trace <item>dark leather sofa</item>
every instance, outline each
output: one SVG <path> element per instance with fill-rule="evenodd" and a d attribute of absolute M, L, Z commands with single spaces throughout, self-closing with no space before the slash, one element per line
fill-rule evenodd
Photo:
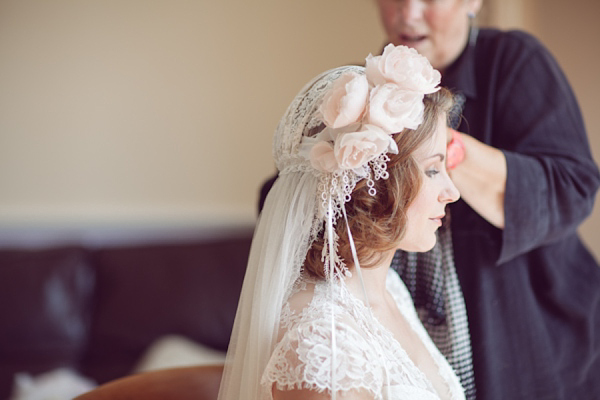
<path fill-rule="evenodd" d="M 72 240 L 53 245 L 25 246 L 1 243 L 0 254 L 0 400 L 9 397 L 15 372 L 37 374 L 61 367 L 70 367 L 100 384 L 130 374 L 144 352 L 153 341 L 167 334 L 179 334 L 218 350 L 226 350 L 230 336 L 251 242 L 252 228 L 247 228 L 217 235 L 187 235 L 177 238 L 121 243 L 117 240 L 107 244 L 92 244 Z"/>

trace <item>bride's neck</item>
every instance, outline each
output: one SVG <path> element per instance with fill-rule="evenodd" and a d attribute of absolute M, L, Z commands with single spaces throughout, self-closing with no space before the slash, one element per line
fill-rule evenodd
<path fill-rule="evenodd" d="M 369 304 L 372 307 L 382 303 L 385 299 L 386 289 L 386 279 L 395 251 L 390 251 L 389 254 L 385 254 L 380 263 L 373 267 L 367 268 L 361 268 L 362 281 L 368 298 Z M 360 280 L 360 276 L 356 268 L 351 268 L 352 276 L 345 280 L 348 288 L 354 295 L 363 300 L 364 295 Z"/>

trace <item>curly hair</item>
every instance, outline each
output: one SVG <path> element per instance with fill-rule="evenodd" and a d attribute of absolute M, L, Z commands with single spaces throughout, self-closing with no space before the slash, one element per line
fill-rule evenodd
<path fill-rule="evenodd" d="M 424 120 L 416 130 L 406 129 L 393 136 L 399 150 L 398 154 L 390 154 L 390 160 L 387 164 L 389 179 L 381 179 L 375 182 L 376 197 L 369 195 L 365 179 L 359 182 L 352 193 L 351 199 L 345 206 L 349 225 L 361 268 L 372 268 L 380 262 L 385 253 L 396 248 L 405 233 L 407 220 L 406 211 L 419 192 L 422 181 L 422 174 L 413 154 L 418 147 L 432 137 L 436 128 L 440 115 L 448 115 L 454 103 L 452 93 L 444 88 L 424 96 Z M 325 274 L 322 259 L 322 252 L 324 240 L 321 234 L 311 246 L 306 257 L 303 268 L 312 276 L 324 278 Z M 339 219 L 334 228 L 338 236 L 338 253 L 347 266 L 352 266 L 353 260 L 344 219 Z"/>

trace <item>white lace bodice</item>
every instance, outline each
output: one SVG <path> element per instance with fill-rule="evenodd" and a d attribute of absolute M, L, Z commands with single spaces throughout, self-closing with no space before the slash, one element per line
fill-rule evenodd
<path fill-rule="evenodd" d="M 304 282 L 285 304 L 282 311 L 279 340 L 263 374 L 261 384 L 270 387 L 274 384 L 281 390 L 299 388 L 312 389 L 321 392 L 331 390 L 332 309 L 335 315 L 336 367 L 336 387 L 338 391 L 356 390 L 371 393 L 374 400 L 393 399 L 430 400 L 439 398 L 431 383 L 412 361 L 392 333 L 381 324 L 370 310 L 343 285 L 335 285 L 335 301 L 331 301 L 330 286 L 325 282 Z M 394 270 L 389 270 L 387 277 L 387 287 L 402 314 L 429 352 L 437 365 L 440 376 L 445 383 L 452 400 L 464 399 L 464 394 L 458 379 L 447 362 L 430 339 L 418 318 L 408 291 Z"/>

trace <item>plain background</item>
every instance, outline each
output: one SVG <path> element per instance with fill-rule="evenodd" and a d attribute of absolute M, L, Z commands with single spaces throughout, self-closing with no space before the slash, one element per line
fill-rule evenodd
<path fill-rule="evenodd" d="M 370 0 L 257 0 L 253 1 L 119 0 L 0 0 L 0 228 L 46 227 L 161 226 L 251 225 L 255 222 L 258 187 L 274 170 L 271 152 L 272 135 L 282 113 L 302 85 L 319 72 L 342 64 L 362 63 L 368 53 L 378 54 L 385 41 L 375 4 Z M 478 24 L 527 30 L 540 38 L 558 59 L 575 90 L 583 112 L 596 161 L 600 159 L 600 114 L 598 110 L 600 50 L 599 2 L 595 0 L 486 0 Z M 580 229 L 589 247 L 600 257 L 600 206 L 596 206 L 593 216 Z"/>

